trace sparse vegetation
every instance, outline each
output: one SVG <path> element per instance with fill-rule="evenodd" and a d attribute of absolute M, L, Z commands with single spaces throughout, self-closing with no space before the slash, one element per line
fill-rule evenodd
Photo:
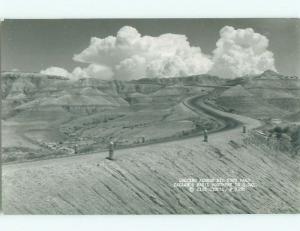
<path fill-rule="evenodd" d="M 275 137 L 281 145 L 282 149 L 287 149 L 285 150 L 289 151 L 295 155 L 295 154 L 299 154 L 300 142 L 300 126 L 298 125 L 291 125 L 287 126 L 283 126 L 285 127 L 277 126 L 276 126 L 268 131 L 269 133 L 269 137 Z"/>
<path fill-rule="evenodd" d="M 145 138 L 144 144 L 175 139 L 191 136 L 201 132 L 205 129 L 210 130 L 216 126 L 216 121 L 203 114 L 194 113 L 180 102 L 192 95 L 206 95 L 205 100 L 209 105 L 226 112 L 249 115 L 255 117 L 276 115 L 280 117 L 287 114 L 279 108 L 282 103 L 276 104 L 276 99 L 281 96 L 281 102 L 287 105 L 292 96 L 294 105 L 298 96 L 296 92 L 292 94 L 285 92 L 284 88 L 291 87 L 289 83 L 283 84 L 281 76 L 278 81 L 275 76 L 272 83 L 284 89 L 279 91 L 260 89 L 267 86 L 265 76 L 241 78 L 227 82 L 217 77 L 206 75 L 167 79 L 145 79 L 127 82 L 117 81 L 99 81 L 95 79 L 87 79 L 76 82 L 71 82 L 66 79 L 36 74 L 4 73 L 2 77 L 4 97 L 3 101 L 4 126 L 3 147 L 4 161 L 13 161 L 50 156 L 69 155 L 101 150 L 107 146 L 107 137 L 113 136 L 120 146 L 125 147 L 141 144 L 141 137 Z M 293 147 L 298 147 L 297 134 L 291 127 L 287 130 L 276 128 L 272 133 L 278 138 L 286 138 Z M 276 97 L 270 104 L 266 97 L 270 97 L 276 93 Z M 213 88 L 205 87 L 211 85 L 217 86 L 224 85 L 228 87 Z M 74 144 L 78 144 L 78 152 L 74 153 Z M 262 98 L 258 100 L 254 97 L 258 95 Z M 28 148 L 31 150 L 25 150 L 21 148 Z M 9 151 L 12 147 L 15 151 Z"/>

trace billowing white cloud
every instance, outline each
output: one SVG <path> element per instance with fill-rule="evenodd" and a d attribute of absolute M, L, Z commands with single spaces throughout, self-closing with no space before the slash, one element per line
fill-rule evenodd
<path fill-rule="evenodd" d="M 69 77 L 69 72 L 63 68 L 54 66 L 50 67 L 45 69 L 46 70 L 41 70 L 40 72 L 41 74 L 50 75 L 65 77 Z"/>
<path fill-rule="evenodd" d="M 95 78 L 105 80 L 111 80 L 113 75 L 113 73 L 110 68 L 105 66 L 95 64 L 91 64 L 84 68 L 78 67 L 74 68 L 74 69 L 71 74 L 70 73 L 72 79 L 91 78 Z"/>
<path fill-rule="evenodd" d="M 60 76 L 65 77 L 72 80 L 76 80 L 84 78 L 96 78 L 104 80 L 111 80 L 113 75 L 113 72 L 108 67 L 100 65 L 95 64 L 91 64 L 84 68 L 78 67 L 76 67 L 71 73 L 66 70 L 66 69 L 58 67 L 50 67 L 44 70 L 41 70 L 40 73 L 43 74 L 49 75 Z"/>
<path fill-rule="evenodd" d="M 273 54 L 272 52 L 268 50 L 269 41 L 266 37 L 258 33 L 254 32 L 254 30 L 250 28 L 244 29 L 236 29 L 229 26 L 224 26 L 220 31 L 220 38 L 216 44 L 216 48 L 213 52 L 213 65 L 210 73 L 226 78 L 233 78 L 250 74 L 259 74 L 268 69 L 276 71 Z"/>
<path fill-rule="evenodd" d="M 142 36 L 135 28 L 128 26 L 124 26 L 118 31 L 116 36 L 109 36 L 103 39 L 94 37 L 91 40 L 90 45 L 79 54 L 74 55 L 73 60 L 80 62 L 105 66 L 113 72 L 113 78 L 117 79 L 126 80 L 142 78 L 147 77 L 151 78 L 158 77 L 168 77 L 185 76 L 205 73 L 212 67 L 212 62 L 208 56 L 202 53 L 200 47 L 191 47 L 185 35 L 173 34 L 163 34 L 157 37 L 147 36 Z"/>
<path fill-rule="evenodd" d="M 223 78 L 233 78 L 251 74 L 259 74 L 269 69 L 276 71 L 273 54 L 272 52 L 268 50 L 269 40 L 264 36 L 255 32 L 252 28 L 242 29 L 236 29 L 230 26 L 223 27 L 220 31 L 220 37 L 217 42 L 211 56 L 203 54 L 200 47 L 194 47 L 190 45 L 186 36 L 177 34 L 165 34 L 155 37 L 145 35 L 143 37 L 135 28 L 128 26 L 124 26 L 118 31 L 116 36 L 110 36 L 103 38 L 92 37 L 88 47 L 78 54 L 74 55 L 73 60 L 88 64 L 86 67 L 77 67 L 70 73 L 65 69 L 58 67 L 51 67 L 41 71 L 41 73 L 67 77 L 74 80 L 82 78 L 96 78 L 106 80 L 116 79 L 121 80 L 129 80 L 143 78 L 159 78 L 185 76 L 208 73 L 219 76 Z"/>

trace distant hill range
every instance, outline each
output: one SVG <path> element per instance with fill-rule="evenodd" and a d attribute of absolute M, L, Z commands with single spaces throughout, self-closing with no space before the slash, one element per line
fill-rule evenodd
<path fill-rule="evenodd" d="M 259 75 L 247 76 L 226 82 L 229 85 L 233 85 L 232 87 L 224 91 L 216 100 L 217 104 L 239 114 L 243 114 L 258 118 L 264 117 L 281 118 L 300 111 L 300 79 L 295 76 L 285 76 L 270 70 L 268 70 Z"/>
<path fill-rule="evenodd" d="M 226 80 L 216 76 L 206 75 L 207 74 L 184 77 L 168 78 L 147 78 L 129 81 L 106 81 L 92 78 L 73 81 L 63 77 L 46 75 L 37 73 L 1 72 L 2 80 L 2 94 L 3 116 L 6 117 L 17 113 L 23 110 L 41 110 L 46 107 L 61 108 L 68 110 L 82 110 L 86 107 L 92 108 L 111 107 L 125 107 L 137 103 L 149 104 L 160 98 L 182 96 L 192 94 L 199 94 L 199 87 L 225 87 L 217 95 L 215 99 L 217 104 L 238 113 L 245 114 L 256 117 L 265 116 L 287 117 L 290 115 L 298 115 L 300 111 L 300 79 L 295 76 L 285 76 L 269 70 L 259 75 L 246 76 L 232 80 Z"/>

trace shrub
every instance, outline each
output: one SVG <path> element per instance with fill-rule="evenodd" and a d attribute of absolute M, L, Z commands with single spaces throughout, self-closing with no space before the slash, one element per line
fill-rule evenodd
<path fill-rule="evenodd" d="M 282 133 L 282 128 L 278 126 L 276 126 L 273 130 L 273 132 L 280 133 Z"/>

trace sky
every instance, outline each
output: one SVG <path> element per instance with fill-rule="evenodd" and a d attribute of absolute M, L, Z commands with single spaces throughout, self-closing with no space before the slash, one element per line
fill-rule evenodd
<path fill-rule="evenodd" d="M 258 73 L 265 69 L 273 69 L 282 74 L 300 76 L 299 60 L 300 56 L 300 21 L 295 19 L 104 19 L 82 20 L 6 20 L 1 28 L 1 62 L 2 70 L 9 70 L 16 69 L 26 72 L 39 72 L 58 71 L 64 75 L 81 76 L 96 75 L 102 78 L 132 78 L 157 76 L 162 77 L 208 73 L 216 74 L 231 78 L 246 74 Z M 91 44 L 91 37 L 97 38 Z M 58 66 L 62 69 L 52 69 Z"/>

